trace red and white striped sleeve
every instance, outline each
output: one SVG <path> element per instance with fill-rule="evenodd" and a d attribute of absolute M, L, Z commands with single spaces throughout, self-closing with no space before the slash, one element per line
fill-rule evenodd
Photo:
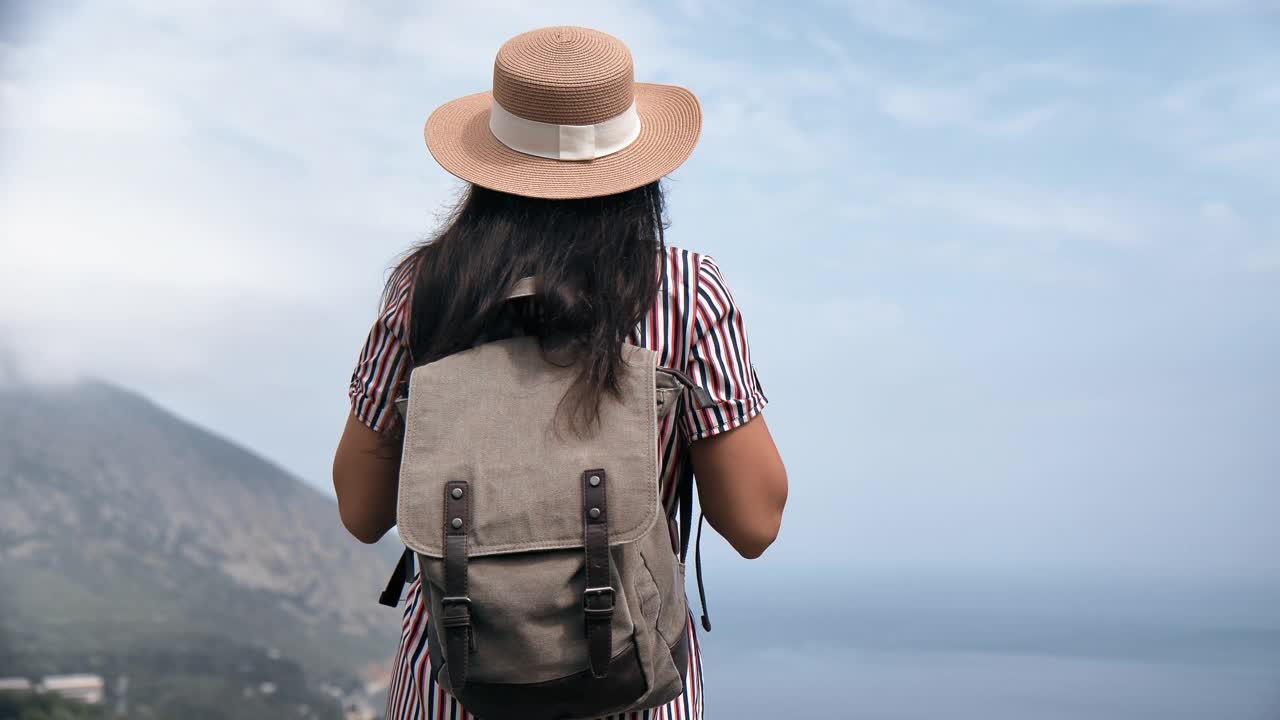
<path fill-rule="evenodd" d="M 707 437 L 741 426 L 760 412 L 768 401 L 762 389 L 752 361 L 744 321 L 718 266 L 710 256 L 699 256 L 697 273 L 694 278 L 695 292 L 693 331 L 686 373 L 696 382 L 705 388 L 716 402 L 713 408 L 701 409 L 690 406 L 683 419 L 686 436 L 691 441 Z"/>
<path fill-rule="evenodd" d="M 401 272 L 391 278 L 389 292 L 378 317 L 374 323 L 361 350 L 349 384 L 348 391 L 353 415 L 373 430 L 381 432 L 394 425 L 399 419 L 394 407 L 397 390 L 412 366 L 412 362 L 408 333 L 408 316 L 412 283 L 412 272 Z"/>

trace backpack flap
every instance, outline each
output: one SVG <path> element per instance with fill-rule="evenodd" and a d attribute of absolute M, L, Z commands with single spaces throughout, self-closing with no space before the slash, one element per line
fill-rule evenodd
<path fill-rule="evenodd" d="M 661 514 L 658 491 L 656 354 L 646 349 L 624 344 L 624 358 L 629 367 L 620 380 L 621 398 L 606 394 L 601 401 L 599 422 L 584 438 L 570 428 L 559 412 L 561 401 L 577 376 L 577 367 L 559 367 L 544 359 L 535 337 L 518 337 L 487 343 L 412 370 L 399 483 L 397 518 L 400 536 L 409 548 L 427 557 L 441 558 L 444 554 L 447 491 L 450 483 L 464 482 L 469 489 L 467 555 L 473 557 L 584 547 L 583 472 L 600 468 L 608 473 L 607 511 L 610 546 L 632 543 L 648 532 Z"/>

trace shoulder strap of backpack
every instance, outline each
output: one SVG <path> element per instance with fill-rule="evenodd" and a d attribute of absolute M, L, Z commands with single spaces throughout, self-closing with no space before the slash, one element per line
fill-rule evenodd
<path fill-rule="evenodd" d="M 692 520 L 694 475 L 691 462 L 685 461 L 677 490 L 679 519 L 680 563 L 686 562 L 692 532 Z M 701 532 L 705 515 L 700 511 L 695 542 L 695 573 L 700 605 L 702 610 L 701 623 L 705 631 L 710 632 L 711 627 L 702 572 L 701 553 Z M 706 389 L 692 381 L 689 377 L 674 369 L 663 368 L 662 371 L 670 373 L 690 390 L 690 400 L 702 409 L 713 407 L 715 402 Z"/>
<path fill-rule="evenodd" d="M 506 302 L 534 296 L 536 288 L 536 278 L 532 276 L 526 276 L 517 280 L 505 297 Z M 407 375 L 396 389 L 396 397 L 393 403 L 402 418 L 407 410 L 409 379 Z"/>
<path fill-rule="evenodd" d="M 692 507 L 693 489 L 694 485 L 692 469 L 686 461 L 679 483 L 677 494 L 679 530 L 679 558 L 682 564 L 686 561 L 691 535 Z"/>
<path fill-rule="evenodd" d="M 685 563 L 691 538 L 694 477 L 691 467 L 687 463 L 679 482 L 678 495 L 679 537 L 680 547 L 679 556 L 681 564 Z M 698 520 L 697 533 L 695 544 L 695 569 L 696 581 L 702 613 L 700 620 L 705 632 L 711 630 L 702 571 L 701 554 L 701 536 L 704 514 L 700 512 Z"/>
<path fill-rule="evenodd" d="M 399 604 L 404 587 L 412 576 L 414 561 L 411 549 L 405 548 L 386 586 L 379 599 L 379 603 L 391 607 L 395 607 Z"/>

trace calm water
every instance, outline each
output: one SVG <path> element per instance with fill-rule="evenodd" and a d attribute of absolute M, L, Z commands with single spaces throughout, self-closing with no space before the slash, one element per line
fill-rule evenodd
<path fill-rule="evenodd" d="M 939 718 L 984 718 L 994 720 L 1233 720 L 1277 720 L 1280 716 L 1280 668 L 1257 666 L 1225 666 L 989 653 L 861 651 L 854 650 L 809 653 L 775 649 L 722 658 L 708 651 L 707 684 L 707 719 L 820 717 L 895 720 L 935 720 Z"/>
<path fill-rule="evenodd" d="M 891 720 L 981 719 L 988 720 L 1280 720 L 1280 589 L 1253 584 L 1207 585 L 1158 583 L 945 581 L 897 583 L 880 579 L 860 589 L 843 587 L 825 602 L 811 600 L 808 606 L 781 603 L 733 582 L 718 582 L 711 598 L 715 631 L 705 637 L 707 719 L 828 717 Z"/>

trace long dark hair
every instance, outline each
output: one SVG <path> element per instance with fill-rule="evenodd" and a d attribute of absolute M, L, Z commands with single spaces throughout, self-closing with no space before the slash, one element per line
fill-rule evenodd
<path fill-rule="evenodd" d="M 627 192 L 585 199 L 557 200 L 524 197 L 470 185 L 440 230 L 401 259 L 386 288 L 390 294 L 408 274 L 412 281 L 408 339 L 415 366 L 466 349 L 510 322 L 510 305 L 505 298 L 518 280 L 529 275 L 537 278 L 531 323 L 523 329 L 540 337 L 544 352 L 554 352 L 558 361 L 579 364 L 582 371 L 562 404 L 575 427 L 583 430 L 597 419 L 600 401 L 606 393 L 617 395 L 623 366 L 622 346 L 653 302 L 659 286 L 666 222 L 662 189 L 657 181 Z"/>

